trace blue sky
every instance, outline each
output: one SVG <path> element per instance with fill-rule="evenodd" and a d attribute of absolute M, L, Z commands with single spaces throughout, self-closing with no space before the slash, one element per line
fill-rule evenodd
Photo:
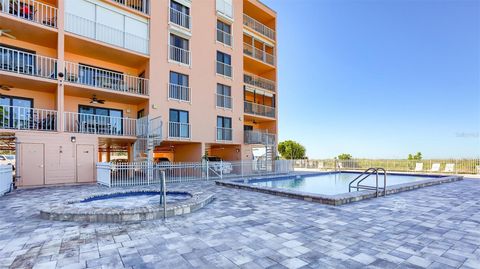
<path fill-rule="evenodd" d="M 404 158 L 410 153 L 421 151 L 425 157 L 472 157 L 480 155 L 480 1 L 476 0 L 316 0 L 262 0 L 278 12 L 279 102 L 279 140 L 294 139 L 306 146 L 308 158 L 333 157 L 341 153 L 349 153 L 356 157 L 391 158 Z"/>

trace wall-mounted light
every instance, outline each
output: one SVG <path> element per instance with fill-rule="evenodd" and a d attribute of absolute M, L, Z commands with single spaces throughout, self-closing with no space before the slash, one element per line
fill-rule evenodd
<path fill-rule="evenodd" d="M 71 138 L 70 138 L 72 143 L 75 143 L 76 141 L 76 137 L 75 136 L 71 136 Z"/>

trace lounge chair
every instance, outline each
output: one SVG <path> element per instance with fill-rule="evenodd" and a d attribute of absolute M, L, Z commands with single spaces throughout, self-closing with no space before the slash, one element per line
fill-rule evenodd
<path fill-rule="evenodd" d="M 324 163 L 322 162 L 318 162 L 317 167 L 319 170 L 324 170 Z"/>
<path fill-rule="evenodd" d="M 439 172 L 440 170 L 440 163 L 433 163 L 430 172 Z"/>
<path fill-rule="evenodd" d="M 455 164 L 453 163 L 447 163 L 445 167 L 444 172 L 449 173 L 453 173 L 454 171 Z"/>
<path fill-rule="evenodd" d="M 415 170 L 414 169 L 415 172 L 422 171 L 423 171 L 423 163 L 416 163 Z"/>

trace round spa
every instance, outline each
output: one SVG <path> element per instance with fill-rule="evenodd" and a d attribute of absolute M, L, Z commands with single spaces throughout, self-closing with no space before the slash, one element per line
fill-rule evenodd
<path fill-rule="evenodd" d="M 40 210 L 40 215 L 42 219 L 65 221 L 92 222 L 118 222 L 139 221 L 159 219 L 164 217 L 164 210 L 163 206 L 160 202 L 161 193 L 160 189 L 150 189 L 148 190 L 122 190 L 105 193 L 100 193 L 94 194 L 74 200 L 67 201 L 62 204 L 55 204 Z M 190 213 L 203 207 L 213 200 L 213 195 L 204 192 L 198 193 L 194 193 L 178 190 L 171 190 L 166 192 L 167 202 L 166 216 L 168 217 L 181 215 Z"/>

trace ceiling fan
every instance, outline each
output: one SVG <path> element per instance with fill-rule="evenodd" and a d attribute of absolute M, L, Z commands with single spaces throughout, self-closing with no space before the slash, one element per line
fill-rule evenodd
<path fill-rule="evenodd" d="M 0 36 L 4 36 L 12 39 L 16 39 L 16 37 L 11 34 L 8 33 L 12 31 L 8 29 L 0 29 Z"/>
<path fill-rule="evenodd" d="M 91 98 L 90 104 L 104 104 L 105 102 L 105 100 L 97 99 L 96 95 L 92 95 L 94 96 Z"/>
<path fill-rule="evenodd" d="M 1 90 L 10 91 L 13 86 L 2 84 L 0 84 L 0 88 Z"/>

